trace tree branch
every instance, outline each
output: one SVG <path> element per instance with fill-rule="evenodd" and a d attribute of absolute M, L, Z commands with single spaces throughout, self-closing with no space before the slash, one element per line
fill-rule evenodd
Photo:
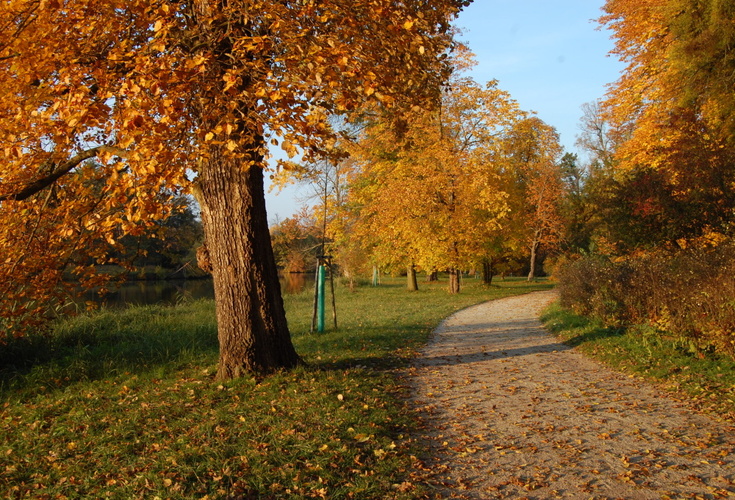
<path fill-rule="evenodd" d="M 26 185 L 19 190 L 5 195 L 0 195 L 0 202 L 9 200 L 20 201 L 24 200 L 50 186 L 59 179 L 70 172 L 81 163 L 90 158 L 98 156 L 103 153 L 111 153 L 121 157 L 127 157 L 127 151 L 123 149 L 110 146 L 103 145 L 83 151 L 57 166 L 52 173 L 34 181 Z"/>

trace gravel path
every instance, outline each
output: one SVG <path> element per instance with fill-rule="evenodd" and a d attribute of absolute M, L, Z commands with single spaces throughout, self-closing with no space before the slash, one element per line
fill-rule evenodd
<path fill-rule="evenodd" d="M 406 377 L 412 389 L 411 403 L 419 410 L 424 426 L 418 432 L 432 453 L 422 461 L 435 498 L 550 498 L 611 499 L 722 498 L 735 497 L 735 427 L 693 412 L 647 383 L 612 371 L 561 343 L 547 333 L 537 319 L 541 310 L 555 298 L 554 292 L 540 292 L 481 304 L 461 311 L 442 322 Z"/>

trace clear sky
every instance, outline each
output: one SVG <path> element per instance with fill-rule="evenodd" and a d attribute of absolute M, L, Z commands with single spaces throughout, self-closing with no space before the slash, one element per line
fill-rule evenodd
<path fill-rule="evenodd" d="M 536 112 L 539 118 L 556 129 L 560 134 L 561 142 L 567 151 L 576 152 L 574 143 L 578 134 L 582 104 L 604 97 L 606 85 L 617 81 L 623 66 L 615 57 L 607 55 L 613 46 L 609 32 L 598 29 L 597 20 L 605 0 L 475 0 L 472 4 L 461 13 L 455 24 L 464 31 L 459 40 L 464 41 L 476 55 L 477 65 L 470 75 L 477 82 L 482 84 L 497 78 L 500 88 L 510 93 L 523 110 Z M 293 214 L 303 203 L 303 191 L 288 187 L 279 194 L 271 193 L 267 194 L 269 220 L 283 219 Z"/>

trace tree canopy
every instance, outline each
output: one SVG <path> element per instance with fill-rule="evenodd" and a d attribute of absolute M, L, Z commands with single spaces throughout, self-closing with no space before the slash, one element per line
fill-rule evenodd
<path fill-rule="evenodd" d="M 734 33 L 732 22 L 733 7 L 730 2 L 679 0 L 651 1 L 609 0 L 605 5 L 601 22 L 613 30 L 616 43 L 614 53 L 628 64 L 620 79 L 612 87 L 598 115 L 610 127 L 609 144 L 614 145 L 614 154 L 605 156 L 604 165 L 617 174 L 607 179 L 607 194 L 620 201 L 609 206 L 622 224 L 614 239 L 620 242 L 626 238 L 625 247 L 685 244 L 711 233 L 727 233 L 735 203 L 735 179 L 732 167 L 735 150 L 733 118 L 733 57 L 729 48 Z"/>
<path fill-rule="evenodd" d="M 450 69 L 445 59 L 452 43 L 450 21 L 467 0 L 344 0 L 318 1 L 209 0 L 169 1 L 14 0 L 0 4 L 0 154 L 0 247 L 5 251 L 0 267 L 2 281 L 19 285 L 18 300 L 32 292 L 40 297 L 58 283 L 58 275 L 39 270 L 61 270 L 69 255 L 87 248 L 86 239 L 100 236 L 111 245 L 120 234 L 138 232 L 152 220 L 167 215 L 164 200 L 190 188 L 200 203 L 207 248 L 211 254 L 222 352 L 220 378 L 292 365 L 298 360 L 290 345 L 270 246 L 263 198 L 262 169 L 270 146 L 317 159 L 335 138 L 326 117 L 355 111 L 369 101 L 387 107 L 432 106 Z M 95 158 L 94 170 L 82 162 Z M 105 251 L 96 256 L 103 263 Z"/>

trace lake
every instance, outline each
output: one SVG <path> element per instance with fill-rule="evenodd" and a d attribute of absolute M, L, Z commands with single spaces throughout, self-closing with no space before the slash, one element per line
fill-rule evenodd
<path fill-rule="evenodd" d="M 119 308 L 134 305 L 140 305 L 161 304 L 172 305 L 190 300 L 214 298 L 213 284 L 211 279 L 191 279 L 187 280 L 130 281 L 111 291 L 101 298 L 92 292 L 85 294 L 85 300 L 93 301 L 106 308 Z M 296 294 L 314 286 L 314 277 L 313 273 L 290 273 L 279 276 L 281 284 L 282 294 Z"/>

